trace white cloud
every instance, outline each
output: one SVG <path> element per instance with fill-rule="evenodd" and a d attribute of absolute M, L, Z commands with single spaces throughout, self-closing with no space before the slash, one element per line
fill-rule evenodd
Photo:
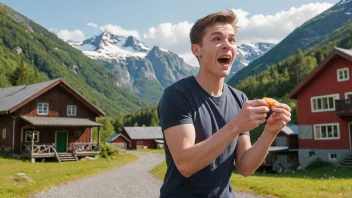
<path fill-rule="evenodd" d="M 60 30 L 57 32 L 57 36 L 61 39 L 65 41 L 70 40 L 80 42 L 84 40 L 85 39 L 85 35 L 84 34 L 81 30 L 77 29 L 73 31 L 70 31 L 66 29 L 62 29 L 64 30 Z"/>
<path fill-rule="evenodd" d="M 108 24 L 100 27 L 101 30 L 103 31 L 107 31 L 111 33 L 116 35 L 128 37 L 129 36 L 133 36 L 139 39 L 140 39 L 140 35 L 139 35 L 138 31 L 134 30 L 128 30 L 124 29 L 119 26 L 110 24 Z"/>
<path fill-rule="evenodd" d="M 250 13 L 240 9 L 234 11 L 238 17 L 238 24 L 239 27 L 237 40 L 240 44 L 250 42 L 263 42 L 278 43 L 294 30 L 296 28 L 301 25 L 308 20 L 321 13 L 334 5 L 330 3 L 311 3 L 309 4 L 305 4 L 297 8 L 292 7 L 288 10 L 280 11 L 273 15 L 263 15 L 259 14 L 255 15 L 250 15 Z"/>
<path fill-rule="evenodd" d="M 239 29 L 237 38 L 238 44 L 241 44 L 249 42 L 261 42 L 278 43 L 296 28 L 308 20 L 319 14 L 334 5 L 330 3 L 311 3 L 309 4 L 305 4 L 297 8 L 293 7 L 289 9 L 278 12 L 273 15 L 260 15 L 262 14 L 252 15 L 246 11 L 240 9 L 234 10 L 239 19 L 238 23 Z M 190 50 L 190 46 L 189 31 L 193 24 L 186 21 L 177 24 L 167 23 L 162 23 L 154 27 L 148 29 L 147 33 L 143 34 L 143 37 L 149 46 L 157 45 L 163 48 L 165 48 L 178 54 L 185 59 L 186 62 L 192 65 L 198 65 L 197 59 L 193 55 Z"/>
<path fill-rule="evenodd" d="M 86 24 L 86 25 L 94 28 L 98 28 L 98 25 L 94 23 L 90 23 L 92 22 Z"/>

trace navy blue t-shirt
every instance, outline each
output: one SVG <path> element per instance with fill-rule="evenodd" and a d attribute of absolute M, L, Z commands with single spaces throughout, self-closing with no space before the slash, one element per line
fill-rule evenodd
<path fill-rule="evenodd" d="M 213 96 L 208 93 L 199 85 L 194 76 L 190 76 L 181 80 L 166 88 L 159 103 L 158 110 L 159 118 L 162 131 L 172 126 L 184 124 L 194 124 L 196 135 L 195 144 L 205 140 L 214 134 L 231 120 L 238 114 L 247 98 L 244 93 L 225 84 L 222 95 L 218 97 Z M 178 170 L 171 155 L 164 135 L 167 170 L 163 184 L 160 190 L 160 198 L 183 198 L 208 197 L 233 198 L 234 194 L 230 185 L 230 178 L 234 165 L 235 155 L 235 150 L 238 138 L 236 137 L 223 153 L 207 166 L 194 174 L 188 178 L 184 177 Z M 249 135 L 249 132 L 244 132 L 239 135 Z"/>

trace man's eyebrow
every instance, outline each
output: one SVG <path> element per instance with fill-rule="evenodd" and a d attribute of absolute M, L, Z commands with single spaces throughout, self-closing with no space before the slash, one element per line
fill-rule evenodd
<path fill-rule="evenodd" d="M 223 33 L 219 31 L 215 31 L 217 32 L 213 32 L 210 36 L 210 37 L 214 35 L 222 35 Z M 234 37 L 237 35 L 233 34 L 229 34 L 230 36 Z"/>

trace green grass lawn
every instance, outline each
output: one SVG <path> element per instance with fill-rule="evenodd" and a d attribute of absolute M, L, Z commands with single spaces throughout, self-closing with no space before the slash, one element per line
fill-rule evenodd
<path fill-rule="evenodd" d="M 119 154 L 108 160 L 100 157 L 98 160 L 87 160 L 71 162 L 61 162 L 63 163 L 55 162 L 37 162 L 33 164 L 27 160 L 25 161 L 0 157 L 0 197 L 28 197 L 29 195 L 37 193 L 44 190 L 48 190 L 53 186 L 65 183 L 111 169 L 139 159 L 137 157 L 131 154 Z M 32 183 L 24 180 L 16 174 L 18 173 L 24 173 L 36 182 Z"/>
<path fill-rule="evenodd" d="M 295 173 L 289 172 L 279 174 L 271 173 L 256 173 L 248 177 L 240 176 L 235 170 L 232 175 L 232 187 L 237 191 L 242 191 L 262 195 L 274 196 L 287 198 L 292 197 L 305 197 L 309 198 L 318 197 L 352 197 L 352 169 L 336 168 L 332 165 L 328 165 L 311 171 L 306 170 L 300 171 L 296 171 Z M 166 163 L 164 162 L 150 171 L 152 174 L 161 179 L 163 178 L 166 170 Z"/>

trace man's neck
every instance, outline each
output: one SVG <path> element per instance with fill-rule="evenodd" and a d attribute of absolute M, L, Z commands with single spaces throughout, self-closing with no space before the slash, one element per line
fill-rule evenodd
<path fill-rule="evenodd" d="M 220 78 L 210 74 L 206 74 L 205 72 L 199 71 L 195 76 L 196 79 L 199 85 L 207 92 L 211 95 L 214 96 L 221 96 L 223 92 L 224 80 L 224 78 Z"/>

